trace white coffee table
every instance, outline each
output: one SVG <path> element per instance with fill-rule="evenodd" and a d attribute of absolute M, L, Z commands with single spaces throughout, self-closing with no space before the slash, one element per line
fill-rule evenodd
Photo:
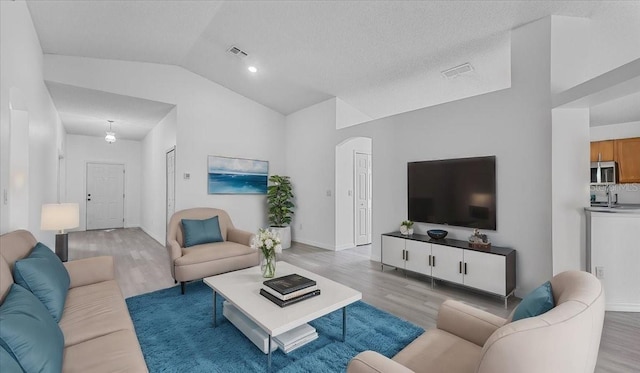
<path fill-rule="evenodd" d="M 264 279 L 259 266 L 205 278 L 203 282 L 213 289 L 213 326 L 216 327 L 216 299 L 219 294 L 244 314 L 269 335 L 267 363 L 267 368 L 271 367 L 271 349 L 273 338 L 292 329 L 342 308 L 343 312 L 343 322 L 342 341 L 346 336 L 346 306 L 362 299 L 362 294 L 358 291 L 288 263 L 280 261 L 276 266 L 276 278 L 295 273 L 314 280 L 321 291 L 320 295 L 283 308 L 278 306 L 259 294 Z"/>

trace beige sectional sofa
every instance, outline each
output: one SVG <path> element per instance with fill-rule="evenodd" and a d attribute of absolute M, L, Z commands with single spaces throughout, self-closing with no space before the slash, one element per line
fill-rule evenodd
<path fill-rule="evenodd" d="M 167 238 L 167 247 L 171 272 L 175 280 L 181 283 L 183 295 L 185 282 L 232 271 L 259 265 L 260 259 L 258 250 L 251 247 L 252 233 L 235 228 L 227 212 L 221 209 L 209 208 L 193 208 L 179 211 L 173 214 L 168 225 Z M 223 242 L 219 242 L 196 245 L 188 248 L 184 246 L 184 231 L 181 223 L 182 219 L 207 219 L 218 216 L 220 231 Z"/>
<path fill-rule="evenodd" d="M 601 282 L 589 273 L 578 271 L 567 271 L 557 275 L 550 280 L 556 306 L 546 313 L 512 322 L 460 302 L 448 300 L 443 303 L 439 311 L 436 329 L 431 329 L 415 340 L 391 359 L 372 351 L 366 351 L 353 358 L 348 367 L 348 373 L 414 372 L 445 373 L 534 373 L 547 372 L 570 373 L 592 373 L 595 369 L 604 319 L 604 294 Z"/>
<path fill-rule="evenodd" d="M 103 256 L 72 261 L 64 263 L 70 278 L 70 286 L 59 325 L 64 336 L 63 372 L 91 372 L 95 373 L 108 372 L 148 372 L 125 301 L 114 276 L 114 263 L 112 257 Z M 29 231 L 19 230 L 0 236 L 0 305 L 13 284 L 12 269 L 16 260 L 26 257 L 37 243 L 33 235 Z"/>

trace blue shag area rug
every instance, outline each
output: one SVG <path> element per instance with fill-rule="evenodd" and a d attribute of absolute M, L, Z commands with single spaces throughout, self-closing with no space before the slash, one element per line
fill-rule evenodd
<path fill-rule="evenodd" d="M 267 357 L 222 315 L 222 297 L 217 297 L 218 327 L 212 328 L 212 291 L 202 281 L 187 284 L 186 294 L 181 296 L 179 286 L 133 297 L 126 300 L 147 365 L 151 372 L 266 372 Z M 390 358 L 421 334 L 423 329 L 360 301 L 347 307 L 347 334 L 345 343 L 340 341 L 342 334 L 342 310 L 334 312 L 309 323 L 316 328 L 319 335 L 318 339 L 288 354 L 276 349 L 272 356 L 272 372 L 344 372 L 350 359 L 362 351 L 374 350 Z"/>

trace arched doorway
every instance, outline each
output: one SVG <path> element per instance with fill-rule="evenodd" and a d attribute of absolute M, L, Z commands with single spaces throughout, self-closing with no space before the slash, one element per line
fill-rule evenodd
<path fill-rule="evenodd" d="M 336 250 L 341 250 L 371 243 L 372 188 L 371 180 L 372 139 L 365 137 L 355 137 L 347 139 L 336 146 L 335 189 L 335 235 L 336 239 L 335 246 Z"/>

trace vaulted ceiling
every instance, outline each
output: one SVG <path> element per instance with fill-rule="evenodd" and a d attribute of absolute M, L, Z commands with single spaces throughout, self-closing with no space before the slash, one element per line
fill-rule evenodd
<path fill-rule="evenodd" d="M 459 98 L 492 89 L 508 71 L 502 51 L 508 48 L 508 30 L 549 15 L 590 17 L 608 6 L 606 1 L 262 1 L 27 1 L 44 53 L 178 65 L 226 87 L 285 115 L 336 96 L 372 118 L 380 117 L 435 104 L 432 92 L 443 88 L 432 83 L 441 70 L 469 61 L 477 67 L 473 78 L 448 88 Z M 249 54 L 241 59 L 227 52 L 230 46 L 237 46 Z M 249 65 L 258 67 L 257 74 L 246 71 Z"/>

